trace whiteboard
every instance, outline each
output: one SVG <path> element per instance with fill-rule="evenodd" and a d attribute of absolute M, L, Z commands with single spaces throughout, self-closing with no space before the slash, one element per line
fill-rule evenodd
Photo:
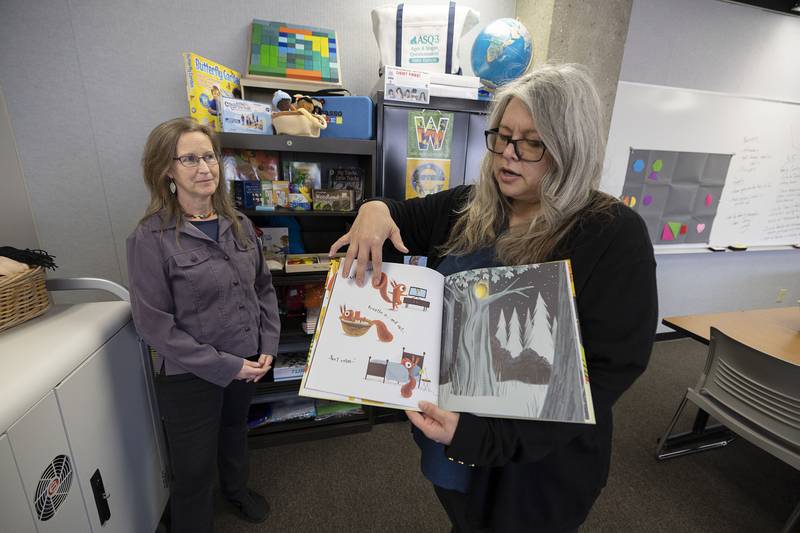
<path fill-rule="evenodd" d="M 601 189 L 618 197 L 622 194 L 631 150 L 659 150 L 732 155 L 708 242 L 712 246 L 744 245 L 749 247 L 800 244 L 800 104 L 718 93 L 626 82 L 619 82 L 607 146 Z"/>

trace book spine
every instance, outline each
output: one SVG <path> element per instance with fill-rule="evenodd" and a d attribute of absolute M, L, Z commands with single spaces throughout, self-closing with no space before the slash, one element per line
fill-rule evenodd
<path fill-rule="evenodd" d="M 191 99 L 191 92 L 194 87 L 194 79 L 191 54 L 189 53 L 184 53 L 183 55 L 186 80 L 187 99 Z"/>

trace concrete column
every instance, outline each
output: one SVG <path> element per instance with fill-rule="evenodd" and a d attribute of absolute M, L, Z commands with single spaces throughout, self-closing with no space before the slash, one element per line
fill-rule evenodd
<path fill-rule="evenodd" d="M 632 0 L 517 0 L 517 17 L 531 32 L 534 44 L 534 66 L 549 60 L 563 62 L 574 62 L 586 65 L 595 80 L 605 110 L 606 136 L 608 131 L 622 62 L 632 4 Z"/>

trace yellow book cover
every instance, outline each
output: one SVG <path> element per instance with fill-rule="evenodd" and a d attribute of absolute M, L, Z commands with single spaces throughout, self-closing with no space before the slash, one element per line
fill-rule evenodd
<path fill-rule="evenodd" d="M 220 98 L 223 96 L 237 98 L 242 98 L 240 73 L 236 71 L 194 53 L 183 53 L 190 116 L 202 123 L 210 126 L 216 131 L 221 131 L 221 103 Z"/>

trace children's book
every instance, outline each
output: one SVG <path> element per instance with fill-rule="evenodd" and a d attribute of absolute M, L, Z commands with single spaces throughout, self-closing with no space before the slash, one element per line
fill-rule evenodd
<path fill-rule="evenodd" d="M 321 188 L 321 164 L 314 162 L 303 162 L 293 161 L 291 162 L 286 162 L 284 175 L 288 173 L 288 179 L 290 183 L 290 193 L 301 194 L 304 200 L 308 205 L 302 209 L 311 209 L 312 195 L 312 190 Z M 297 199 L 296 202 L 301 202 L 301 199 Z"/>
<path fill-rule="evenodd" d="M 222 131 L 227 132 L 272 135 L 271 106 L 268 104 L 235 98 L 223 97 L 221 99 Z"/>
<path fill-rule="evenodd" d="M 273 378 L 275 382 L 301 379 L 306 360 L 306 353 L 297 353 L 295 354 L 282 354 L 276 360 L 273 372 Z"/>
<path fill-rule="evenodd" d="M 340 167 L 338 168 L 330 168 L 328 171 L 328 187 L 335 189 L 344 189 L 354 191 L 354 195 L 356 204 L 360 204 L 363 199 L 363 193 L 365 177 L 365 170 L 359 167 Z"/>
<path fill-rule="evenodd" d="M 193 53 L 184 53 L 183 57 L 190 112 L 190 116 L 202 123 L 208 125 L 216 131 L 221 131 L 221 97 L 228 97 L 241 98 L 241 84 L 239 72 L 203 57 Z"/>
<path fill-rule="evenodd" d="M 369 282 L 360 288 L 354 281 L 355 266 L 349 279 L 340 277 L 340 261 L 333 260 L 327 279 L 324 301 L 301 384 L 299 395 L 400 409 L 418 410 L 419 400 L 427 400 L 447 410 L 485 416 L 594 424 L 595 416 L 579 331 L 570 261 L 469 270 L 444 277 L 433 269 L 412 265 L 384 263 L 378 287 Z"/>
<path fill-rule="evenodd" d="M 231 181 L 248 181 L 252 180 L 271 181 L 279 179 L 279 153 L 260 150 L 234 149 L 227 148 L 222 150 L 222 157 L 223 173 L 226 180 Z"/>
<path fill-rule="evenodd" d="M 262 249 L 265 258 L 278 257 L 282 258 L 288 253 L 289 243 L 288 228 L 284 227 L 259 227 L 262 233 Z"/>

